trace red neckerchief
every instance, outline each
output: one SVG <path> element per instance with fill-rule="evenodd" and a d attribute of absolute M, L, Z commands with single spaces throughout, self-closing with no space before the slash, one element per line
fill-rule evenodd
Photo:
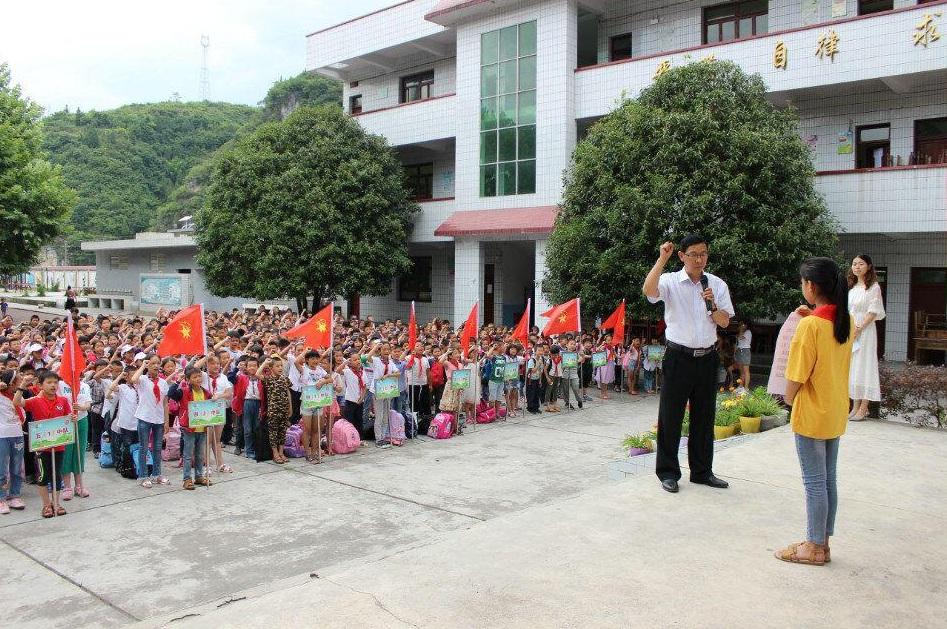
<path fill-rule="evenodd" d="M 21 423 L 25 420 L 25 412 L 23 408 L 14 406 Z M 5 389 L 1 394 L 6 397 L 12 402 L 15 395 L 13 392 L 9 392 Z"/>
<path fill-rule="evenodd" d="M 153 379 L 153 386 L 152 390 L 156 401 L 160 403 L 161 399 L 160 390 L 158 382 L 158 379 Z"/>
<path fill-rule="evenodd" d="M 216 390 L 217 383 L 216 381 L 216 377 L 210 377 L 209 374 L 208 375 L 210 382 L 210 388 L 212 396 L 215 394 Z"/>
<path fill-rule="evenodd" d="M 551 359 L 552 363 L 557 366 L 559 365 L 559 364 L 562 360 L 561 354 L 557 354 L 559 355 L 553 355 Z"/>
<path fill-rule="evenodd" d="M 355 369 L 349 369 L 357 376 L 360 387 L 360 391 L 365 389 L 365 385 L 363 379 L 362 370 L 360 366 Z"/>
<path fill-rule="evenodd" d="M 811 313 L 811 315 L 833 322 L 834 322 L 837 308 L 836 305 L 831 304 L 827 304 L 815 308 Z"/>

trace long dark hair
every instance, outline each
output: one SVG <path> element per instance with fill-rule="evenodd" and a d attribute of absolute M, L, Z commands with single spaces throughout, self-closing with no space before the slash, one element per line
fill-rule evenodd
<path fill-rule="evenodd" d="M 834 336 L 837 342 L 841 344 L 847 342 L 850 334 L 850 318 L 848 310 L 848 293 L 846 277 L 832 259 L 825 257 L 808 258 L 801 264 L 799 272 L 802 279 L 812 282 L 817 288 L 821 296 L 836 307 L 834 322 Z"/>
<path fill-rule="evenodd" d="M 853 259 L 861 259 L 868 267 L 864 277 L 865 288 L 867 289 L 877 282 L 877 274 L 874 265 L 870 256 L 862 253 L 854 256 Z M 847 279 L 848 287 L 852 288 L 858 283 L 858 279 L 849 267 L 847 274 Z"/>

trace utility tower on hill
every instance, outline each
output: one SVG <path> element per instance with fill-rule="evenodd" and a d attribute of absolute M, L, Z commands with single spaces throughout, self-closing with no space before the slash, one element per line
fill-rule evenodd
<path fill-rule="evenodd" d="M 200 86 L 199 91 L 201 101 L 208 101 L 210 98 L 210 87 L 208 63 L 209 35 L 201 35 L 202 57 L 202 61 L 200 79 Z"/>

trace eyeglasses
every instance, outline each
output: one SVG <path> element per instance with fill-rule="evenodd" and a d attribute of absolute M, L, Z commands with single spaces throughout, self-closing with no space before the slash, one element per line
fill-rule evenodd
<path fill-rule="evenodd" d="M 709 256 L 709 252 L 702 252 L 698 253 L 687 253 L 683 255 L 693 260 L 702 259 L 707 259 Z"/>

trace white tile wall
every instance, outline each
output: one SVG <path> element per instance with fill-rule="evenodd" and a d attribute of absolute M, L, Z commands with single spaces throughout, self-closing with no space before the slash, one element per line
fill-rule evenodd
<path fill-rule="evenodd" d="M 433 298 L 432 302 L 416 302 L 416 313 L 419 323 L 429 321 L 435 317 L 453 321 L 453 304 L 454 280 L 453 275 L 454 263 L 453 259 L 454 255 L 453 248 L 448 244 L 435 246 L 429 245 L 412 245 L 409 249 L 409 256 L 432 256 L 432 288 Z M 360 306 L 363 317 L 371 313 L 377 320 L 402 318 L 406 322 L 409 316 L 410 302 L 402 302 L 398 300 L 397 287 L 397 279 L 393 279 L 390 294 L 381 296 L 361 296 Z"/>
<path fill-rule="evenodd" d="M 456 87 L 456 59 L 452 57 L 434 61 L 429 60 L 430 55 L 423 53 L 399 59 L 399 67 L 396 71 L 387 73 L 379 72 L 369 77 L 359 79 L 357 86 L 351 87 L 351 81 L 347 80 L 343 85 L 343 102 L 347 111 L 349 106 L 349 98 L 354 95 L 362 95 L 363 114 L 375 110 L 399 105 L 401 78 L 434 69 L 434 83 L 432 87 L 432 97 L 455 93 Z"/>
<path fill-rule="evenodd" d="M 417 102 L 390 109 L 366 113 L 355 118 L 366 131 L 384 136 L 392 146 L 399 146 L 449 138 L 456 136 L 458 102 L 456 96 L 447 96 Z"/>
<path fill-rule="evenodd" d="M 453 298 L 453 313 L 449 319 L 458 325 L 466 319 L 474 303 L 480 300 L 482 295 L 482 278 L 484 259 L 479 240 L 468 238 L 457 238 L 454 244 L 454 270 L 455 276 Z"/>
<path fill-rule="evenodd" d="M 947 267 L 947 233 L 936 234 L 916 234 L 894 238 L 880 234 L 870 235 L 842 236 L 841 242 L 844 258 L 849 259 L 860 253 L 869 254 L 877 267 L 887 267 L 887 282 L 885 336 L 885 356 L 887 360 L 902 361 L 907 359 L 907 344 L 911 326 L 909 319 L 910 281 L 912 267 Z"/>

